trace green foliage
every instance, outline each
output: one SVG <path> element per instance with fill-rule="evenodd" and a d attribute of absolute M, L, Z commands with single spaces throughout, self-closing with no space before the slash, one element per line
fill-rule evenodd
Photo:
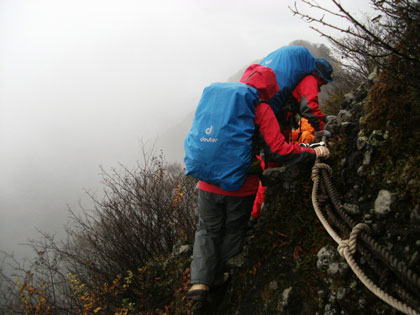
<path fill-rule="evenodd" d="M 125 276 L 119 274 L 110 283 L 106 282 L 93 288 L 89 288 L 89 286 L 82 282 L 77 275 L 68 274 L 67 277 L 74 295 L 79 301 L 80 306 L 78 310 L 78 314 L 113 314 L 117 315 L 130 314 L 188 314 L 191 304 L 186 302 L 185 295 L 189 282 L 189 268 L 185 267 L 190 264 L 190 258 L 184 255 L 167 259 L 160 258 L 152 260 L 142 267 L 140 267 L 134 272 L 128 270 Z"/>
<path fill-rule="evenodd" d="M 366 106 L 366 116 L 362 127 L 367 135 L 377 129 L 387 133 L 386 145 L 382 146 L 377 154 L 378 159 L 373 171 L 382 176 L 376 181 L 388 180 L 398 184 L 399 190 L 408 194 L 415 204 L 420 202 L 420 176 L 418 170 L 420 159 L 420 147 L 417 142 L 420 137 L 420 88 L 419 74 L 420 70 L 420 65 L 396 56 L 390 56 L 389 65 L 381 74 L 369 94 L 369 101 Z M 420 41 L 418 35 L 420 31 L 420 24 L 416 23 L 406 34 L 405 41 L 414 46 L 420 46 Z M 420 61 L 420 51 L 418 55 Z"/>

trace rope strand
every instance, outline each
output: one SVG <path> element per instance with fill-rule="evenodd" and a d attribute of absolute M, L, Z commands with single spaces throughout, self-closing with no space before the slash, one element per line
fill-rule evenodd
<path fill-rule="evenodd" d="M 328 233 L 338 245 L 338 251 L 342 257 L 344 257 L 355 274 L 369 290 L 385 302 L 397 310 L 410 315 L 420 315 L 420 313 L 404 303 L 398 300 L 380 288 L 371 280 L 367 276 L 357 264 L 353 257 L 356 251 L 357 238 L 359 234 L 366 234 L 366 231 L 369 232 L 369 228 L 366 224 L 362 223 L 353 226 L 352 230 L 348 239 L 346 240 L 341 239 L 328 222 L 321 210 L 318 201 L 318 191 L 320 187 L 320 171 L 325 169 L 330 176 L 332 172 L 331 167 L 326 164 L 317 161 L 312 170 L 313 189 L 312 192 L 312 202 L 316 215 Z M 338 200 L 338 194 L 333 190 L 335 189 L 327 186 L 333 186 L 328 182 L 324 184 L 327 188 L 330 199 L 336 209 L 341 209 L 341 205 Z M 399 266 L 405 266 L 405 263 L 398 263 Z M 408 274 L 412 275 L 413 273 L 410 269 Z M 393 261 L 394 265 L 397 262 Z M 324 178 L 329 176 L 323 176 Z"/>

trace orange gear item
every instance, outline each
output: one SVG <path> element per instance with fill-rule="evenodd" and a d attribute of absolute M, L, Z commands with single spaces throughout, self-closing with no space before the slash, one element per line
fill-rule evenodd
<path fill-rule="evenodd" d="M 314 134 L 315 130 L 309 123 L 307 119 L 302 117 L 299 124 L 300 125 L 298 129 L 292 131 L 292 143 L 308 143 L 313 142 L 315 138 Z M 300 133 L 300 138 L 299 136 Z"/>

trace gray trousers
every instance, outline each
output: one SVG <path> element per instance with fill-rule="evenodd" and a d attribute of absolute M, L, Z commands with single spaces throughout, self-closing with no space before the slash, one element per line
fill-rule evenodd
<path fill-rule="evenodd" d="M 209 286 L 213 284 L 216 274 L 223 271 L 224 263 L 230 258 L 240 253 L 242 250 L 247 225 L 255 197 L 255 195 L 243 197 L 237 197 L 221 195 L 199 190 L 198 197 L 199 220 L 196 229 L 193 253 L 193 260 L 191 264 L 191 284 L 205 284 Z"/>

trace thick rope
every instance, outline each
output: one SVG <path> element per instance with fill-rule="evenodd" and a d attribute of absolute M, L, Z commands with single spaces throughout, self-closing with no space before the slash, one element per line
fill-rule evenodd
<path fill-rule="evenodd" d="M 367 277 L 354 260 L 353 255 L 356 250 L 356 242 L 357 236 L 362 230 L 366 230 L 368 226 L 362 223 L 355 226 L 352 231 L 348 240 L 342 240 L 329 224 L 322 212 L 318 203 L 317 194 L 319 189 L 320 173 L 320 169 L 326 169 L 331 175 L 332 171 L 331 168 L 326 164 L 317 162 L 314 166 L 312 170 L 313 189 L 312 192 L 312 203 L 318 218 L 331 237 L 333 238 L 335 242 L 339 244 L 338 249 L 340 255 L 344 257 L 355 274 L 368 289 L 385 302 L 396 309 L 406 314 L 413 315 L 420 315 L 420 313 L 386 293 L 377 286 Z"/>
<path fill-rule="evenodd" d="M 319 206 L 317 198 L 317 195 L 319 187 L 320 175 L 319 177 L 320 172 L 320 169 L 325 169 L 329 171 L 329 172 L 333 172 L 332 171 L 329 165 L 322 163 L 316 163 L 313 168 L 312 171 L 313 188 L 312 193 L 312 203 L 318 218 L 326 229 L 329 234 L 334 240 L 336 243 L 340 243 L 342 240 L 332 228 L 323 214 Z"/>
<path fill-rule="evenodd" d="M 420 295 L 420 277 L 403 262 L 399 260 L 395 257 L 375 240 L 366 233 L 362 232 L 360 236 L 369 249 L 403 282 L 417 295 Z M 324 171 L 321 167 L 321 174 L 324 185 L 327 190 L 331 202 L 344 222 L 352 229 L 356 224 L 344 211 L 337 192 L 331 180 L 331 173 Z"/>
<path fill-rule="evenodd" d="M 360 231 L 368 229 L 367 225 L 363 223 L 358 223 L 353 229 L 348 240 L 343 240 L 338 246 L 338 251 L 342 257 L 344 257 L 355 274 L 366 287 L 373 293 L 385 302 L 394 308 L 406 314 L 413 315 L 419 315 L 420 313 L 403 303 L 391 296 L 384 291 L 373 283 L 366 275 L 357 264 L 354 259 L 353 256 L 356 250 L 356 242 L 357 236 Z"/>

